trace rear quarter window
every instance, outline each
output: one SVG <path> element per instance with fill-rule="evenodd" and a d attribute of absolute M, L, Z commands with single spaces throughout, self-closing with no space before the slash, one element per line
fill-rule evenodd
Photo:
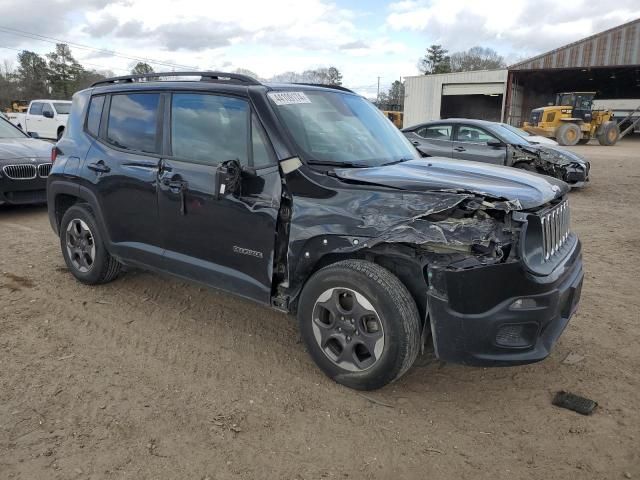
<path fill-rule="evenodd" d="M 100 123 L 101 118 L 104 104 L 105 100 L 105 95 L 92 97 L 88 110 L 86 127 L 88 132 L 93 136 L 97 137 L 99 133 Z"/>

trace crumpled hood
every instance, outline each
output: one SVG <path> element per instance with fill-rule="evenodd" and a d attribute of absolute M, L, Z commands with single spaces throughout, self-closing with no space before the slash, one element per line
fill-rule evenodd
<path fill-rule="evenodd" d="M 26 137 L 24 138 L 15 138 L 7 139 L 0 138 L 0 161 L 23 159 L 29 160 L 32 158 L 50 158 L 51 154 L 52 144 L 41 140 Z"/>
<path fill-rule="evenodd" d="M 561 165 L 565 165 L 575 163 L 579 164 L 582 166 L 586 166 L 588 162 L 580 155 L 574 152 L 555 146 L 539 144 L 531 145 L 532 146 L 520 147 L 531 152 L 540 155 L 542 159 Z"/>
<path fill-rule="evenodd" d="M 563 181 L 513 168 L 469 161 L 435 157 L 416 159 L 393 165 L 367 168 L 354 168 L 336 169 L 335 173 L 340 179 L 369 183 L 413 191 L 450 191 L 467 192 L 519 203 L 522 209 L 535 208 L 569 192 L 569 186 Z"/>

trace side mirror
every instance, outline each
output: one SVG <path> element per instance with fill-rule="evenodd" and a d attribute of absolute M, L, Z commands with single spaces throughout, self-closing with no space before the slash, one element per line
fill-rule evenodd
<path fill-rule="evenodd" d="M 36 132 L 28 132 L 28 135 L 32 138 L 36 139 L 40 139 L 40 137 L 38 133 Z"/>
<path fill-rule="evenodd" d="M 218 165 L 214 177 L 215 178 L 214 191 L 217 199 L 229 194 L 240 192 L 241 182 L 242 167 L 238 159 L 234 159 L 225 161 Z"/>
<path fill-rule="evenodd" d="M 44 111 L 43 112 L 43 116 L 50 119 L 54 117 L 54 115 L 52 111 L 46 110 Z"/>
<path fill-rule="evenodd" d="M 487 141 L 487 145 L 490 147 L 504 147 L 505 145 L 503 142 L 496 140 L 492 141 Z"/>

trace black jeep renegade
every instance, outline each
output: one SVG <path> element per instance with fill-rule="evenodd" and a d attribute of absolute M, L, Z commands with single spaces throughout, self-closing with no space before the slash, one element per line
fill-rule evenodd
<path fill-rule="evenodd" d="M 71 272 L 83 283 L 98 284 L 115 279 L 123 264 L 166 272 L 227 291 L 298 316 L 302 336 L 317 365 L 335 381 L 357 389 L 375 389 L 404 375 L 424 347 L 432 344 L 438 359 L 472 365 L 517 365 L 545 359 L 578 305 L 583 277 L 580 242 L 569 228 L 568 185 L 558 180 L 505 167 L 441 158 L 421 158 L 405 137 L 368 101 L 345 88 L 296 84 L 265 85 L 243 75 L 212 72 L 189 72 L 123 77 L 106 80 L 74 95 L 67 132 L 54 148 L 47 192 L 51 225 L 59 236 L 63 256 Z"/>

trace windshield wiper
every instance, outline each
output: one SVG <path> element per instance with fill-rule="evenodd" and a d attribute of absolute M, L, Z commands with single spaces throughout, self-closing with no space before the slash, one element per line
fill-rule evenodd
<path fill-rule="evenodd" d="M 415 158 L 413 157 L 404 157 L 397 160 L 395 160 L 380 164 L 379 166 L 388 166 L 397 164 L 412 160 Z"/>
<path fill-rule="evenodd" d="M 367 168 L 371 166 L 363 163 L 351 162 L 341 162 L 325 160 L 310 160 L 306 162 L 310 165 L 327 166 L 331 166 L 343 168 Z"/>

